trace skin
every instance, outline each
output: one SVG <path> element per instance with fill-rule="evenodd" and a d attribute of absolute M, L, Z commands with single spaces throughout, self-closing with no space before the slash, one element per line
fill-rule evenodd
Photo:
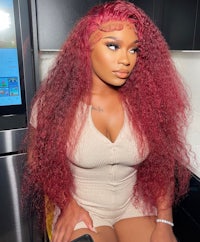
<path fill-rule="evenodd" d="M 114 142 L 118 135 L 122 127 L 123 123 L 123 111 L 121 101 L 117 89 L 125 83 L 127 79 L 134 67 L 136 63 L 138 43 L 138 39 L 134 31 L 129 26 L 125 25 L 125 26 L 121 31 L 105 32 L 101 33 L 101 39 L 97 43 L 92 46 L 91 58 L 92 66 L 92 78 L 93 82 L 92 91 L 92 97 L 91 102 L 93 109 L 92 115 L 93 121 L 97 129 L 109 139 Z M 101 112 L 96 109 L 100 106 Z"/>
<path fill-rule="evenodd" d="M 130 28 L 130 25 L 124 24 L 124 29 L 110 32 L 102 32 L 101 37 L 96 43 L 92 45 L 91 53 L 92 73 L 92 91 L 91 95 L 92 115 L 92 119 L 95 126 L 98 130 L 112 142 L 115 141 L 123 125 L 124 119 L 122 103 L 119 95 L 118 90 L 127 80 L 136 63 L 137 56 L 138 38 L 133 28 Z M 85 233 L 90 234 L 95 242 L 176 242 L 171 226 L 163 223 L 155 223 L 156 217 L 152 216 L 146 217 L 140 217 L 124 219 L 114 224 L 113 228 L 104 226 L 93 228 L 92 220 L 88 212 L 79 206 L 73 198 L 67 207 L 62 212 L 56 224 L 53 234 L 52 242 L 68 242 Z M 172 221 L 172 211 L 161 198 L 158 204 L 158 217 L 167 220 Z M 88 229 L 80 229 L 73 231 L 74 226 L 82 220 L 86 225 Z M 167 196 L 164 200 L 166 202 Z"/>

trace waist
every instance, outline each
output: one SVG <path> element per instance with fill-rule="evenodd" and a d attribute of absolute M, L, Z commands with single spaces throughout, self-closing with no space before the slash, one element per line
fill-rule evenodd
<path fill-rule="evenodd" d="M 82 205 L 89 204 L 90 206 L 106 208 L 111 208 L 115 209 L 117 208 L 121 208 L 126 205 L 128 201 L 132 198 L 133 191 L 133 187 L 135 183 L 136 177 L 136 175 L 137 174 L 133 173 L 123 179 L 119 180 L 115 180 L 111 176 L 110 179 L 105 179 L 103 175 L 101 180 L 95 180 L 85 179 L 81 177 L 74 177 L 75 187 L 76 187 L 74 195 L 75 199 Z"/>

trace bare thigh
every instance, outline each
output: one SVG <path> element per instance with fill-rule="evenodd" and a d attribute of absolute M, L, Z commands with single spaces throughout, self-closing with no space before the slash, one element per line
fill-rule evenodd
<path fill-rule="evenodd" d="M 149 217 L 139 217 L 124 219 L 116 223 L 114 227 L 118 238 L 118 242 L 150 242 L 150 238 L 153 231 L 155 227 L 155 217 L 151 216 Z"/>
<path fill-rule="evenodd" d="M 101 226 L 96 228 L 97 233 L 93 232 L 92 232 L 89 230 L 84 228 L 82 229 L 75 230 L 72 235 L 71 240 L 72 240 L 84 234 L 90 234 L 95 242 L 118 242 L 117 238 L 113 229 L 114 228 L 112 228 L 108 226 Z"/>

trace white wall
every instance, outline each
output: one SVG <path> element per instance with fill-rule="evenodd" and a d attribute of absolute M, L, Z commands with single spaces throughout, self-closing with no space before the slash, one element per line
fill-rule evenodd
<path fill-rule="evenodd" d="M 177 68 L 183 79 L 183 81 L 188 87 L 188 91 L 191 98 L 192 110 L 193 116 L 188 132 L 188 142 L 191 144 L 192 148 L 196 155 L 196 161 L 192 158 L 192 164 L 189 168 L 200 178 L 200 52 L 192 52 L 172 51 L 171 54 Z M 43 79 L 57 54 L 57 52 L 42 52 L 40 55 L 40 75 L 41 79 Z"/>
<path fill-rule="evenodd" d="M 192 118 L 191 123 L 189 127 L 188 134 L 188 139 L 189 143 L 192 145 L 192 148 L 196 155 L 196 162 L 193 158 L 192 161 L 192 165 L 190 168 L 199 178 L 200 176 L 200 52 L 189 52 L 173 51 L 172 53 L 172 57 L 178 70 L 189 89 L 189 94 L 191 98 L 192 110 L 193 117 Z"/>

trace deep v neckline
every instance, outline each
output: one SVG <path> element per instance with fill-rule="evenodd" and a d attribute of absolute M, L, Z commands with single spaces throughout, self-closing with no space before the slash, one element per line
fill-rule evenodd
<path fill-rule="evenodd" d="M 124 109 L 123 110 L 124 115 L 123 115 L 124 117 L 123 124 L 116 137 L 114 141 L 112 141 L 107 137 L 100 131 L 99 130 L 95 125 L 92 118 L 92 105 L 89 105 L 89 121 L 91 126 L 98 136 L 102 138 L 105 141 L 110 143 L 111 144 L 116 144 L 121 136 L 121 134 L 125 126 L 125 122 L 126 116 Z"/>

